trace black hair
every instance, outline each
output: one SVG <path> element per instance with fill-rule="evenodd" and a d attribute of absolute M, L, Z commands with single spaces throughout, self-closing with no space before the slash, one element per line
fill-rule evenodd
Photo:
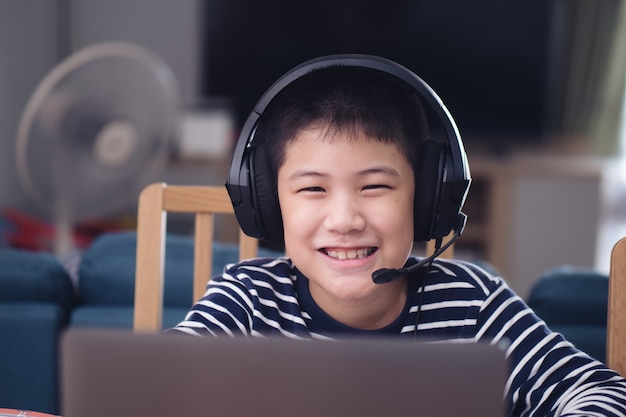
<path fill-rule="evenodd" d="M 427 121 L 422 104 L 414 89 L 386 74 L 370 68 L 336 65 L 315 70 L 301 77 L 286 87 L 269 103 L 255 134 L 254 145 L 263 146 L 275 178 L 284 158 L 286 145 L 295 139 L 302 130 L 321 127 L 328 138 L 341 131 L 353 140 L 361 133 L 370 138 L 395 145 L 406 156 L 414 171 L 417 172 L 421 144 L 427 139 L 428 133 Z"/>

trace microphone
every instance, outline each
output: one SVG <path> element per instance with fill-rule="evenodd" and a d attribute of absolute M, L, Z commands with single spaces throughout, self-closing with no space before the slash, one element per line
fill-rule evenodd
<path fill-rule="evenodd" d="M 430 262 L 442 253 L 456 241 L 461 234 L 465 226 L 468 217 L 462 212 L 459 215 L 458 221 L 454 228 L 454 234 L 446 244 L 435 250 L 435 252 L 430 256 L 414 264 L 398 269 L 384 268 L 377 270 L 372 273 L 372 278 L 375 284 L 383 284 L 391 282 L 401 277 L 406 274 L 415 270 Z"/>

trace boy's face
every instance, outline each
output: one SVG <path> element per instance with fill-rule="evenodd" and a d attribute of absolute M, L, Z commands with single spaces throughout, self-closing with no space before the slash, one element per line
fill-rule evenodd
<path fill-rule="evenodd" d="M 284 163 L 278 170 L 278 192 L 283 220 L 286 251 L 300 271 L 309 278 L 311 293 L 318 304 L 327 311 L 338 304 L 356 306 L 380 303 L 394 285 L 374 285 L 371 274 L 381 268 L 401 268 L 410 254 L 413 243 L 413 204 L 415 184 L 412 167 L 406 158 L 396 147 L 361 135 L 350 139 L 340 132 L 328 140 L 319 129 L 304 130 L 286 147 Z"/>

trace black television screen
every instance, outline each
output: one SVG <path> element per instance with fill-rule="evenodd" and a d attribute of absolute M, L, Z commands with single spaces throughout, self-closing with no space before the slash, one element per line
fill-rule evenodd
<path fill-rule="evenodd" d="M 466 144 L 485 142 L 542 141 L 547 131 L 546 111 L 553 31 L 553 2 L 542 0 L 518 0 L 505 2 L 500 0 L 388 0 L 383 2 L 371 0 L 327 0 L 305 1 L 281 0 L 252 1 L 242 0 L 208 0 L 205 11 L 206 43 L 204 73 L 204 95 L 211 97 L 225 97 L 231 100 L 238 125 L 242 124 L 256 102 L 271 83 L 292 67 L 308 59 L 327 54 L 344 53 L 360 53 L 380 55 L 398 62 L 411 69 L 428 83 L 440 96 L 455 118 Z"/>

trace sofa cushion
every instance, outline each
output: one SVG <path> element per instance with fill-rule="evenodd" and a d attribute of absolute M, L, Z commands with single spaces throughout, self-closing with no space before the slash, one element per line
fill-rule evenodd
<path fill-rule="evenodd" d="M 79 291 L 81 304 L 85 305 L 122 306 L 132 306 L 134 302 L 136 244 L 136 232 L 123 232 L 106 234 L 95 241 L 84 253 L 79 269 Z M 164 306 L 189 306 L 191 302 L 193 271 L 193 240 L 189 237 L 170 235 L 166 239 L 166 258 L 164 268 Z"/>
<path fill-rule="evenodd" d="M 604 362 L 606 349 L 607 312 L 608 300 L 608 275 L 590 269 L 564 266 L 544 272 L 529 293 L 528 304 L 550 329 L 561 334 L 578 348 L 593 357 Z"/>
<path fill-rule="evenodd" d="M 26 301 L 55 303 L 69 308 L 74 302 L 74 290 L 68 273 L 59 260 L 52 254 L 44 252 L 34 252 L 9 248 L 0 248 L 0 302 L 11 301 Z"/>
<path fill-rule="evenodd" d="M 562 324 L 591 325 L 606 325 L 607 319 L 608 293 L 608 275 L 593 270 L 563 266 L 545 272 L 535 284 L 529 294 L 528 303 L 539 316 L 546 322 Z"/>
<path fill-rule="evenodd" d="M 136 232 L 117 232 L 106 234 L 100 237 L 85 250 L 79 269 L 79 292 L 82 305 L 125 306 L 132 306 L 134 303 Z M 164 307 L 188 308 L 191 304 L 193 283 L 193 237 L 170 234 L 166 239 L 164 274 Z M 238 261 L 238 245 L 214 242 L 212 276 L 221 274 L 225 265 Z M 278 256 L 280 253 L 261 248 L 259 252 L 259 256 Z"/>

